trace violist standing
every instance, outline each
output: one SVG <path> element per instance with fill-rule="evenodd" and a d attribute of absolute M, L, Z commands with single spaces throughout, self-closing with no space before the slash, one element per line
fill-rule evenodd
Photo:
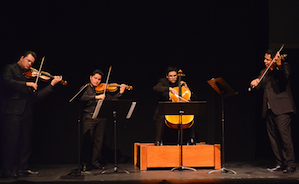
<path fill-rule="evenodd" d="M 20 58 L 17 63 L 7 65 L 2 72 L 1 83 L 3 95 L 1 101 L 1 142 L 2 149 L 1 158 L 3 166 L 2 178 L 17 178 L 18 176 L 35 175 L 39 173 L 30 169 L 28 162 L 31 152 L 31 144 L 33 125 L 33 107 L 37 100 L 44 97 L 53 92 L 54 86 L 62 80 L 62 76 L 54 76 L 49 85 L 42 89 L 38 89 L 38 84 L 25 77 L 24 73 L 30 69 L 34 63 L 37 57 L 36 53 L 32 51 L 26 51 Z"/>
<path fill-rule="evenodd" d="M 276 166 L 271 169 L 267 170 L 271 172 L 276 171 L 283 171 L 284 173 L 295 172 L 296 170 L 295 157 L 293 144 L 291 134 L 291 114 L 296 112 L 296 110 L 292 95 L 290 84 L 291 72 L 291 68 L 289 62 L 281 62 L 281 57 L 279 52 L 275 53 L 269 49 L 264 56 L 264 63 L 267 69 L 269 66 L 270 68 L 267 73 L 262 80 L 258 78 L 251 81 L 251 87 L 258 89 L 263 89 L 264 93 L 263 98 L 263 103 L 262 116 L 266 118 L 266 122 L 268 137 L 269 137 L 272 150 L 275 156 Z M 273 61 L 273 65 L 269 64 Z M 260 73 L 263 74 L 264 70 Z"/>

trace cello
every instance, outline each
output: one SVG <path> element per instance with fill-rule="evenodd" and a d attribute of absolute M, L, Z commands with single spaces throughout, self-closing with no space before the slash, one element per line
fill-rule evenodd
<path fill-rule="evenodd" d="M 182 123 L 182 128 L 185 129 L 190 128 L 194 123 L 194 115 L 165 115 L 165 123 L 169 128 L 178 129 L 180 128 L 180 124 Z M 182 87 L 181 82 L 181 77 L 184 76 L 185 76 L 182 71 L 183 70 L 179 70 L 178 73 L 178 78 L 179 76 L 178 83 L 178 87 L 174 87 L 174 88 L 178 93 L 179 94 L 174 94 L 170 92 L 169 93 L 170 100 L 173 102 L 180 102 L 185 103 L 190 101 L 191 93 L 191 91 L 187 88 Z"/>

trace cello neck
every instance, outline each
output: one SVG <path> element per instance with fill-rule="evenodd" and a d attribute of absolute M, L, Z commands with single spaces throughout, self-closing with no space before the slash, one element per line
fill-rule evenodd
<path fill-rule="evenodd" d="M 181 81 L 181 77 L 184 76 L 184 75 L 181 69 L 178 71 L 178 85 L 179 89 L 178 94 L 180 96 L 182 96 L 182 92 Z M 181 101 L 180 99 L 179 101 Z"/>

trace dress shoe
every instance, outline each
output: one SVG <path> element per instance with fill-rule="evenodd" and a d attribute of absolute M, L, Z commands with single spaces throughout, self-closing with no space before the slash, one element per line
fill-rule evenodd
<path fill-rule="evenodd" d="M 186 144 L 189 145 L 196 145 L 195 139 L 191 137 L 188 143 Z"/>
<path fill-rule="evenodd" d="M 282 166 L 279 165 L 273 168 L 267 168 L 267 171 L 272 172 L 279 171 L 283 171 L 283 170 Z"/>
<path fill-rule="evenodd" d="M 104 166 L 99 163 L 101 162 L 96 161 L 92 163 L 92 168 L 95 169 L 100 169 L 104 170 L 106 168 Z"/>
<path fill-rule="evenodd" d="M 81 171 L 84 172 L 92 170 L 91 166 L 89 165 L 83 164 L 85 165 L 82 165 Z"/>
<path fill-rule="evenodd" d="M 287 168 L 283 169 L 283 173 L 292 173 L 296 172 L 296 167 L 288 167 L 290 166 L 286 167 Z"/>
<path fill-rule="evenodd" d="M 33 175 L 31 176 L 37 175 L 40 173 L 38 171 L 34 171 L 30 169 L 26 169 L 28 170 L 19 170 L 18 175 L 21 176 L 28 176 Z"/>
<path fill-rule="evenodd" d="M 156 146 L 162 146 L 163 145 L 162 141 L 157 140 L 155 143 Z"/>

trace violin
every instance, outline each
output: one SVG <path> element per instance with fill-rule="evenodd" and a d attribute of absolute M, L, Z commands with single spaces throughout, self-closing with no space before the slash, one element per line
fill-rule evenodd
<path fill-rule="evenodd" d="M 25 72 L 24 71 L 24 76 L 29 79 L 34 78 L 36 78 L 37 77 L 39 73 L 38 70 L 31 67 L 30 70 L 29 70 Z M 49 73 L 44 71 L 41 71 L 39 77 L 42 81 L 47 82 L 51 79 L 52 79 L 55 77 L 53 76 Z M 59 82 L 63 85 L 67 85 L 67 81 L 62 80 Z"/>
<path fill-rule="evenodd" d="M 107 87 L 105 83 L 100 83 L 100 85 L 98 85 L 95 89 L 97 93 L 103 93 L 105 89 L 106 86 L 106 91 L 110 92 L 114 92 L 117 91 L 118 87 L 122 86 L 121 85 L 116 83 L 112 83 L 107 85 Z M 126 89 L 128 90 L 132 90 L 133 88 L 132 86 L 126 85 Z"/>
<path fill-rule="evenodd" d="M 272 59 L 271 63 L 267 66 L 259 77 L 259 79 L 258 77 L 259 81 L 257 85 L 255 86 L 250 87 L 249 86 L 248 91 L 250 91 L 256 87 L 263 79 L 269 70 L 270 69 L 272 70 L 276 60 L 276 54 Z M 287 55 L 288 54 L 284 54 L 282 55 L 281 56 L 281 60 L 284 61 L 286 59 Z M 284 44 L 283 44 L 277 53 L 280 53 L 284 46 Z"/>

